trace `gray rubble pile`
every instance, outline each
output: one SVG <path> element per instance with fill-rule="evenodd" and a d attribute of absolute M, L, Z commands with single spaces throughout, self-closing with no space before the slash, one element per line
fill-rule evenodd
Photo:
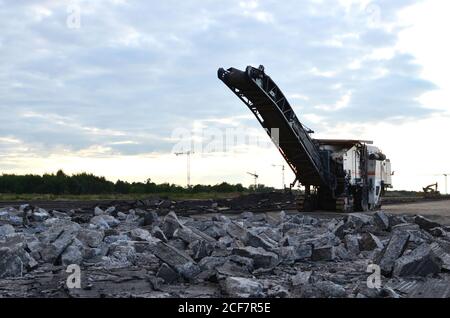
<path fill-rule="evenodd" d="M 0 297 L 250 297 L 450 297 L 450 264 L 450 234 L 447 228 L 422 216 L 408 217 L 388 215 L 381 211 L 369 214 L 355 213 L 333 218 L 320 218 L 299 213 L 255 213 L 248 211 L 238 214 L 198 214 L 187 217 L 178 215 L 173 211 L 163 214 L 158 210 L 150 208 L 136 208 L 125 210 L 120 207 L 96 207 L 89 211 L 53 211 L 25 205 L 18 208 L 0 208 Z M 68 275 L 66 268 L 72 264 L 79 265 L 82 273 L 81 288 L 68 288 L 66 282 Z M 368 285 L 374 266 L 378 264 L 381 274 L 379 287 Z"/>

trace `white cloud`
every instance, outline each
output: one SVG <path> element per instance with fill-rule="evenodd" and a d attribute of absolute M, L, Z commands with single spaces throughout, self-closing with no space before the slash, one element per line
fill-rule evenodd
<path fill-rule="evenodd" d="M 450 28 L 450 21 L 447 14 L 450 9 L 450 2 L 446 1 L 428 0 L 411 7 L 401 12 L 399 16 L 402 23 L 410 26 L 399 33 L 399 40 L 397 45 L 397 49 L 403 51 L 412 53 L 418 63 L 422 66 L 421 71 L 421 76 L 434 82 L 439 88 L 438 90 L 424 94 L 421 99 L 422 104 L 426 106 L 446 110 L 450 110 L 450 42 L 445 40 L 448 36 L 447 32 Z"/>
<path fill-rule="evenodd" d="M 314 68 L 311 68 L 310 73 L 314 75 L 315 76 L 324 77 L 329 78 L 337 76 L 335 71 L 324 71 L 320 70 L 316 67 L 312 67 Z"/>
<path fill-rule="evenodd" d="M 322 110 L 329 112 L 330 111 L 337 111 L 346 108 L 349 104 L 351 100 L 352 92 L 348 91 L 338 99 L 334 105 L 318 105 L 314 107 L 314 108 Z"/>
<path fill-rule="evenodd" d="M 287 96 L 288 99 L 293 100 L 299 99 L 301 100 L 305 100 L 305 101 L 309 100 L 308 96 L 306 96 L 301 94 L 293 93 L 295 94 L 291 94 Z"/>
<path fill-rule="evenodd" d="M 35 21 L 39 22 L 46 18 L 50 17 L 51 16 L 53 12 L 45 6 L 40 5 L 38 6 L 32 6 L 30 9 L 30 15 L 33 19 Z"/>
<path fill-rule="evenodd" d="M 239 2 L 239 6 L 243 9 L 243 12 L 242 12 L 244 16 L 252 18 L 260 22 L 265 23 L 270 23 L 274 22 L 274 16 L 269 12 L 257 9 L 260 7 L 260 6 L 258 1 L 254 0 L 249 0 L 251 1 L 243 1 Z"/>
<path fill-rule="evenodd" d="M 15 138 L 7 137 L 0 137 L 0 141 L 1 143 L 16 144 L 20 143 L 20 140 Z"/>
<path fill-rule="evenodd" d="M 239 6 L 245 9 L 252 10 L 258 8 L 259 4 L 257 0 L 250 0 L 248 1 L 241 1 L 239 2 Z"/>
<path fill-rule="evenodd" d="M 323 122 L 325 117 L 319 116 L 313 113 L 308 113 L 310 114 L 303 114 L 302 117 L 303 118 L 310 122 L 314 124 L 319 124 Z"/>

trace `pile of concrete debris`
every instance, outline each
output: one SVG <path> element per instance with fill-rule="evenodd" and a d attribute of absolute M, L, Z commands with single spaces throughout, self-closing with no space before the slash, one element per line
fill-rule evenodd
<path fill-rule="evenodd" d="M 177 216 L 173 210 L 163 215 L 149 208 L 124 210 L 114 206 L 106 208 L 97 207 L 81 217 L 76 210 L 63 212 L 24 205 L 19 208 L 0 208 L 0 297 L 289 297 L 450 297 L 450 229 L 421 216 L 410 217 L 386 214 L 381 211 L 368 215 L 356 213 L 334 218 L 318 218 L 298 213 L 245 213 L 225 215 L 218 213 L 205 215 Z M 81 272 L 81 288 L 70 288 L 66 268 L 72 264 L 80 265 Z"/>
<path fill-rule="evenodd" d="M 167 198 L 154 197 L 150 199 L 139 200 L 135 201 L 113 201 L 97 205 L 104 209 L 112 205 L 121 210 L 126 210 L 138 208 L 145 209 L 152 209 L 165 214 L 172 210 L 179 215 L 188 215 L 201 213 L 232 212 L 241 212 L 250 210 L 254 212 L 267 211 L 278 211 L 282 210 L 295 209 L 295 194 L 288 191 L 286 192 L 272 192 L 248 194 L 226 199 L 189 200 L 171 200 Z"/>

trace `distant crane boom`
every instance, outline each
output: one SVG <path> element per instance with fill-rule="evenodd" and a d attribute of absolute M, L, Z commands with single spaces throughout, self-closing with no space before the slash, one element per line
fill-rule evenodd
<path fill-rule="evenodd" d="M 184 152 L 178 152 L 174 154 L 177 156 L 185 155 L 187 158 L 187 187 L 189 188 L 191 185 L 190 179 L 191 177 L 191 171 L 190 173 L 191 167 L 191 158 L 190 158 L 193 153 L 194 155 L 194 152 L 192 151 L 188 151 Z"/>
<path fill-rule="evenodd" d="M 255 171 L 255 173 L 247 172 L 247 174 L 251 175 L 254 179 L 254 188 L 255 186 L 254 190 L 256 191 L 257 187 L 257 180 L 259 177 L 256 173 Z"/>

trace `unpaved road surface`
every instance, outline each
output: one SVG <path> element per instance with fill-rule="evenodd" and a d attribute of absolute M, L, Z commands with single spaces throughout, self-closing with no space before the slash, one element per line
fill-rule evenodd
<path fill-rule="evenodd" d="M 437 201 L 432 201 L 411 203 L 391 204 L 383 205 L 382 210 L 388 213 L 400 215 L 422 215 L 444 225 L 450 225 L 450 200 L 441 200 Z M 323 211 L 316 211 L 312 212 L 302 212 L 299 214 L 326 219 L 332 219 L 338 217 L 345 217 L 349 213 Z M 286 210 L 287 213 L 292 214 L 299 213 L 295 210 Z M 373 212 L 367 212 L 364 214 L 372 215 L 375 213 Z M 279 211 L 273 211 L 274 214 Z"/>
<path fill-rule="evenodd" d="M 450 225 L 450 200 L 446 200 L 442 201 L 434 201 L 406 204 L 386 205 L 382 209 L 389 213 L 399 214 L 406 215 L 413 215 L 418 214 L 426 216 L 431 219 L 435 220 L 446 225 Z"/>

